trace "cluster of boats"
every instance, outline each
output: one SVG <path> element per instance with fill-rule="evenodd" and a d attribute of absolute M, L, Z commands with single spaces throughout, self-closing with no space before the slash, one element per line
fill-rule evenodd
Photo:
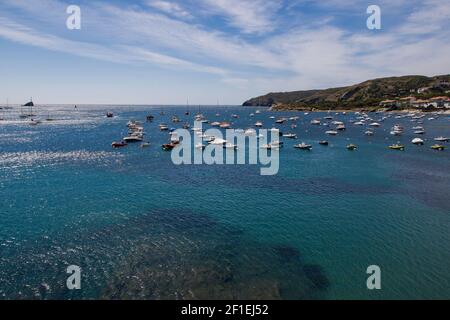
<path fill-rule="evenodd" d="M 402 119 L 409 117 L 411 121 L 417 123 L 412 128 L 414 135 L 422 135 L 426 134 L 423 124 L 425 118 L 425 114 L 405 114 L 401 115 L 387 114 L 382 114 L 374 120 L 372 114 L 356 112 L 352 118 L 347 121 L 355 126 L 360 126 L 365 127 L 364 135 L 368 136 L 372 136 L 376 134 L 378 128 L 382 127 L 383 122 L 389 118 Z M 186 122 L 181 126 L 185 129 L 190 129 L 198 136 L 202 138 L 202 142 L 195 146 L 196 149 L 203 149 L 208 145 L 220 145 L 224 148 L 237 150 L 238 146 L 224 139 L 207 135 L 199 128 L 190 128 L 190 123 Z M 125 146 L 129 143 L 138 142 L 142 143 L 142 146 L 149 146 L 144 140 L 145 133 L 142 123 L 135 121 L 130 121 L 127 125 L 130 133 L 119 142 L 114 142 L 112 146 L 116 148 Z M 310 121 L 311 126 L 324 126 L 328 127 L 324 134 L 331 136 L 336 136 L 341 132 L 347 130 L 345 122 L 336 120 L 330 113 L 322 118 L 317 118 Z M 177 130 L 164 123 L 158 125 L 160 131 L 168 131 L 170 137 L 169 142 L 162 145 L 162 149 L 166 151 L 173 150 L 176 146 L 180 144 L 180 140 L 174 131 Z M 231 121 L 210 121 L 204 117 L 200 112 L 194 116 L 195 121 L 222 129 L 230 129 L 233 124 Z M 259 120 L 254 123 L 254 128 L 240 129 L 235 129 L 235 132 L 247 136 L 256 136 L 258 139 L 264 137 L 255 130 L 264 127 L 263 122 Z M 298 116 L 277 118 L 273 115 L 268 118 L 273 120 L 275 124 L 282 125 L 289 123 L 291 128 L 294 129 L 298 126 L 297 121 L 301 118 Z M 446 148 L 442 143 L 449 142 L 449 138 L 441 136 L 434 139 L 435 144 L 430 147 L 434 150 L 438 150 L 442 151 Z M 399 136 L 403 135 L 405 131 L 405 126 L 396 123 L 388 132 L 394 136 Z M 277 128 L 273 128 L 268 131 L 274 132 L 277 131 L 280 138 L 291 139 L 298 139 L 297 133 L 283 133 Z M 279 149 L 284 146 L 284 142 L 278 140 L 261 146 L 261 148 L 268 149 Z M 310 144 L 303 142 L 293 146 L 297 149 L 311 151 L 314 147 Z M 406 147 L 399 143 L 388 145 L 388 149 L 404 151 Z M 424 139 L 417 137 L 410 142 L 415 145 L 425 145 Z M 179 125 L 183 121 L 175 115 L 170 120 L 175 124 Z M 358 149 L 358 146 L 354 144 L 348 144 L 347 149 L 353 151 Z M 319 145 L 328 146 L 329 142 L 325 140 L 317 142 Z M 154 116 L 149 115 L 146 122 L 153 122 Z M 428 117 L 428 121 L 437 119 L 439 115 L 435 115 L 432 117 Z M 232 114 L 230 118 L 237 119 L 241 117 L 236 114 Z M 250 114 L 250 118 L 261 112 L 259 110 L 255 113 Z M 219 112 L 215 116 L 220 117 Z M 187 112 L 184 114 L 188 115 L 191 113 Z M 341 115 L 346 115 L 346 113 L 341 113 Z"/>
<path fill-rule="evenodd" d="M 147 147 L 151 145 L 147 142 L 144 142 L 144 137 L 145 133 L 143 125 L 141 122 L 133 120 L 132 120 L 127 123 L 128 133 L 128 135 L 118 142 L 117 141 L 112 143 L 112 147 L 115 148 L 121 148 L 126 146 L 130 143 L 141 143 L 141 147 Z"/>

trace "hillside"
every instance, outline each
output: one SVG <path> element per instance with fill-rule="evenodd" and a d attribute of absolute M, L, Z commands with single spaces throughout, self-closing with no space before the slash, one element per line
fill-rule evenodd
<path fill-rule="evenodd" d="M 450 85 L 450 75 L 444 75 L 435 77 L 417 76 L 409 76 L 382 78 L 367 81 L 352 86 L 319 90 L 314 90 L 287 92 L 271 93 L 245 101 L 244 106 L 272 106 L 276 109 L 295 109 L 304 110 L 321 109 L 323 110 L 336 109 L 377 108 L 381 101 L 389 99 L 397 99 L 410 96 L 414 96 L 418 98 L 424 99 L 440 95 L 449 95 Z"/>

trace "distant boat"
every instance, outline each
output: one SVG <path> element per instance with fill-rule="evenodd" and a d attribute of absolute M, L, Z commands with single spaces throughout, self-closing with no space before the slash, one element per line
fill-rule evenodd
<path fill-rule="evenodd" d="M 123 142 L 113 142 L 112 145 L 113 148 L 120 148 L 124 147 L 128 145 L 126 142 L 122 141 Z"/>
<path fill-rule="evenodd" d="M 283 137 L 291 139 L 297 139 L 297 135 L 292 133 L 286 133 L 288 134 L 284 134 Z"/>
<path fill-rule="evenodd" d="M 329 144 L 329 142 L 327 141 L 319 141 L 319 144 L 324 146 L 328 146 Z"/>
<path fill-rule="evenodd" d="M 301 143 L 301 144 L 296 145 L 293 147 L 299 149 L 304 150 L 311 151 L 312 147 L 312 145 L 309 145 L 305 143 Z"/>
<path fill-rule="evenodd" d="M 33 101 L 32 100 L 31 98 L 30 102 L 27 103 L 22 106 L 27 107 L 33 107 L 34 105 Z"/>
<path fill-rule="evenodd" d="M 412 143 L 416 145 L 422 145 L 424 144 L 424 140 L 423 140 L 419 138 L 416 138 L 412 140 Z"/>
<path fill-rule="evenodd" d="M 115 115 L 111 112 L 107 112 L 106 115 L 107 118 L 113 118 L 114 116 Z"/>
<path fill-rule="evenodd" d="M 437 145 L 434 145 L 431 147 L 433 150 L 442 151 L 445 149 L 445 146 L 436 144 Z"/>
<path fill-rule="evenodd" d="M 169 127 L 165 124 L 161 124 L 160 123 L 159 128 L 161 131 L 165 131 L 169 130 Z"/>
<path fill-rule="evenodd" d="M 353 151 L 357 149 L 357 146 L 353 144 L 351 144 L 347 146 L 347 149 L 351 151 Z"/>
<path fill-rule="evenodd" d="M 132 143 L 141 142 L 143 141 L 143 137 L 141 136 L 135 135 L 134 137 L 133 135 L 131 136 L 125 137 L 123 140 L 128 143 Z"/>
<path fill-rule="evenodd" d="M 434 141 L 441 142 L 449 142 L 450 138 L 445 137 L 441 136 L 442 137 L 435 138 Z"/>
<path fill-rule="evenodd" d="M 406 148 L 402 145 L 398 144 L 394 144 L 394 145 L 389 146 L 389 149 L 394 150 L 404 151 L 405 149 Z"/>

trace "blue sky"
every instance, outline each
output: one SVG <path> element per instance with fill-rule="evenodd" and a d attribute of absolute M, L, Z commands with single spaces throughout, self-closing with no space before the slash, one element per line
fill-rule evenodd
<path fill-rule="evenodd" d="M 32 96 L 37 103 L 185 104 L 188 98 L 191 104 L 239 104 L 251 97 L 269 92 L 311 89 L 347 85 L 377 77 L 413 74 L 433 75 L 450 73 L 450 0 L 379 0 L 375 1 L 349 0 L 140 0 L 131 1 L 67 0 L 0 0 L 0 102 L 22 103 Z M 67 30 L 66 25 L 66 9 L 71 3 L 81 7 L 81 30 Z M 367 30 L 367 7 L 372 4 L 380 5 L 382 15 L 382 30 Z"/>

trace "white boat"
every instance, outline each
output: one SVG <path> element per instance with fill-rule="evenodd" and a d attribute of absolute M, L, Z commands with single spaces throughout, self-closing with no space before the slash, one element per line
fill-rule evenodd
<path fill-rule="evenodd" d="M 379 127 L 382 125 L 379 123 L 375 122 L 370 124 L 369 125 L 369 126 L 374 127 Z"/>
<path fill-rule="evenodd" d="M 209 125 L 216 127 L 220 126 L 221 123 L 219 122 L 213 122 Z"/>
<path fill-rule="evenodd" d="M 220 138 L 215 138 L 214 140 L 209 142 L 209 144 L 214 145 L 224 145 L 228 143 L 228 141 Z"/>
<path fill-rule="evenodd" d="M 263 123 L 259 121 L 255 123 L 255 127 L 263 127 Z"/>
<path fill-rule="evenodd" d="M 311 125 L 320 125 L 321 123 L 321 121 L 319 120 L 312 120 L 311 123 Z"/>
<path fill-rule="evenodd" d="M 35 126 L 41 123 L 41 121 L 39 120 L 32 119 L 29 121 L 29 125 L 34 126 Z"/>
<path fill-rule="evenodd" d="M 312 149 L 312 145 L 309 145 L 305 143 L 301 143 L 301 144 L 296 145 L 293 147 L 298 149 L 305 150 L 311 151 L 310 150 Z"/>
<path fill-rule="evenodd" d="M 257 133 L 255 129 L 247 129 L 246 131 L 245 129 L 244 135 L 249 136 L 253 136 L 257 135 Z"/>
<path fill-rule="evenodd" d="M 365 132 L 365 135 L 369 136 L 373 136 L 374 134 L 374 132 L 373 131 L 369 131 L 369 130 Z"/>
<path fill-rule="evenodd" d="M 227 122 L 224 122 L 220 123 L 219 127 L 223 129 L 229 129 L 231 127 L 231 123 Z"/>
<path fill-rule="evenodd" d="M 339 133 L 337 131 L 332 130 L 324 132 L 328 135 L 336 135 Z"/>
<path fill-rule="evenodd" d="M 143 137 L 139 135 L 133 135 L 123 138 L 123 141 L 127 142 L 125 143 L 129 143 L 142 142 L 143 141 Z"/>
<path fill-rule="evenodd" d="M 206 148 L 206 146 L 201 143 L 199 143 L 195 145 L 195 148 L 198 149 L 202 149 L 202 150 Z"/>
<path fill-rule="evenodd" d="M 265 149 L 269 150 L 276 149 L 278 150 L 280 147 L 280 145 L 274 145 L 273 143 L 271 144 L 265 144 L 260 147 L 261 149 Z"/>
<path fill-rule="evenodd" d="M 336 129 L 336 130 L 341 131 L 347 130 L 346 129 L 346 128 L 344 124 L 341 124 L 337 126 Z"/>
<path fill-rule="evenodd" d="M 423 140 L 419 138 L 416 138 L 412 140 L 412 143 L 416 145 L 422 145 L 424 144 L 424 140 Z"/>
<path fill-rule="evenodd" d="M 234 144 L 230 143 L 226 142 L 228 143 L 226 143 L 222 146 L 226 149 L 232 149 L 237 150 L 238 148 L 238 146 Z"/>
<path fill-rule="evenodd" d="M 414 131 L 414 134 L 420 134 L 421 135 L 426 133 L 426 131 L 422 130 L 418 130 Z"/>
<path fill-rule="evenodd" d="M 363 126 L 365 123 L 361 121 L 357 121 L 359 122 L 355 122 L 354 125 L 356 125 Z"/>
<path fill-rule="evenodd" d="M 449 142 L 450 138 L 445 137 L 441 136 L 442 137 L 438 137 L 434 139 L 434 141 L 441 142 Z"/>
<path fill-rule="evenodd" d="M 297 137 L 297 135 L 292 133 L 287 133 L 289 134 L 284 134 L 283 137 L 291 139 L 296 139 Z"/>

